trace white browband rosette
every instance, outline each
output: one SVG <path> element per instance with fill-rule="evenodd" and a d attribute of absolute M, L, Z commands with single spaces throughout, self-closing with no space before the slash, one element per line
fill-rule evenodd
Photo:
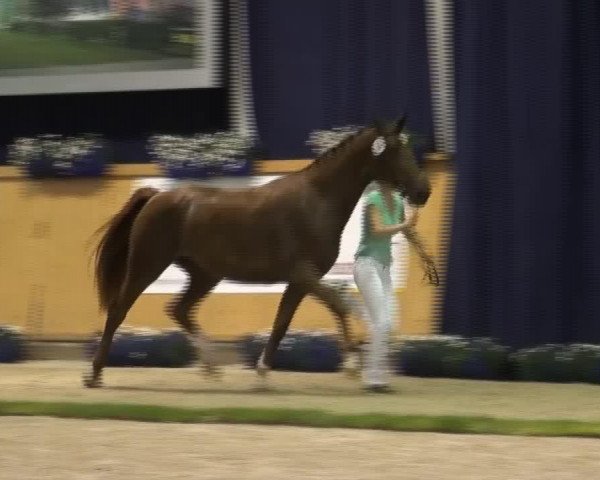
<path fill-rule="evenodd" d="M 384 151 L 386 147 L 386 143 L 384 138 L 380 136 L 376 138 L 372 144 L 371 149 L 372 153 L 374 156 L 378 156 Z"/>

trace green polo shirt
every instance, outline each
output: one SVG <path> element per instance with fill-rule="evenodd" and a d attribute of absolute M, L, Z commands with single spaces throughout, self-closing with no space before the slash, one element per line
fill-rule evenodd
<path fill-rule="evenodd" d="M 400 194 L 395 191 L 393 195 L 394 201 L 394 208 L 391 212 L 387 206 L 385 199 L 379 190 L 374 190 L 367 195 L 364 204 L 362 230 L 360 243 L 354 258 L 368 256 L 373 258 L 385 266 L 389 266 L 392 262 L 391 247 L 391 239 L 392 235 L 376 236 L 371 233 L 369 214 L 369 206 L 373 204 L 380 214 L 384 225 L 393 225 L 398 224 L 404 221 L 404 207 L 402 198 Z"/>

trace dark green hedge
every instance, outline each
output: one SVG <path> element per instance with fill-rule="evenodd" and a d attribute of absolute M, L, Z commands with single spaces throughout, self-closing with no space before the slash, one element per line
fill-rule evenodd
<path fill-rule="evenodd" d="M 574 344 L 572 345 L 546 345 L 534 348 L 521 350 L 512 355 L 512 360 L 515 366 L 515 379 L 527 381 L 563 382 L 600 383 L 600 346 L 596 345 Z"/>
<path fill-rule="evenodd" d="M 579 344 L 565 345 L 544 345 L 538 347 L 513 351 L 486 338 L 432 337 L 404 340 L 395 346 L 393 360 L 397 372 L 408 376 L 530 381 L 561 382 L 576 382 L 600 384 L 600 346 Z"/>
<path fill-rule="evenodd" d="M 405 340 L 395 347 L 394 362 L 397 372 L 412 376 L 485 379 L 508 379 L 511 375 L 511 367 L 507 348 L 496 344 L 492 340 L 483 338 L 471 339 L 465 339 L 457 337 L 433 337 L 421 340 Z"/>

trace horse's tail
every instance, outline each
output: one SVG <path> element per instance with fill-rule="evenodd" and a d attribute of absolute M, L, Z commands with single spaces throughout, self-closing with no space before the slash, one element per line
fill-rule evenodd
<path fill-rule="evenodd" d="M 104 225 L 97 230 L 96 234 L 104 233 L 95 250 L 95 278 L 97 292 L 101 309 L 106 310 L 118 295 L 126 273 L 130 234 L 133 223 L 138 214 L 151 198 L 160 191 L 150 187 L 144 187 L 135 191 L 123 208 Z"/>

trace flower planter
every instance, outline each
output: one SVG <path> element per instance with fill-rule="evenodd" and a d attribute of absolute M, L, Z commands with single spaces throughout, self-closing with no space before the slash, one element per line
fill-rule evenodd
<path fill-rule="evenodd" d="M 64 137 L 60 135 L 41 135 L 33 138 L 18 138 L 9 148 L 9 162 L 22 170 L 24 174 L 32 178 L 100 177 L 107 171 L 107 148 L 96 135 L 84 135 L 73 137 Z"/>
<path fill-rule="evenodd" d="M 337 338 L 332 335 L 323 334 L 314 332 L 288 332 L 281 342 L 274 357 L 273 370 L 312 372 L 334 372 L 340 369 L 342 358 Z M 247 367 L 254 368 L 259 357 L 267 342 L 269 334 L 254 334 L 244 337 L 240 343 L 240 352 Z"/>
<path fill-rule="evenodd" d="M 107 366 L 130 367 L 158 367 L 169 368 L 182 367 L 192 364 L 196 357 L 194 347 L 183 332 L 174 331 L 162 333 L 138 333 L 126 332 L 115 335 L 107 360 Z M 91 359 L 99 345 L 100 335 L 89 341 L 86 347 L 86 353 Z"/>
<path fill-rule="evenodd" d="M 24 360 L 26 356 L 26 343 L 24 337 L 17 329 L 6 326 L 0 326 L 0 363 L 15 363 Z"/>
<path fill-rule="evenodd" d="M 100 177 L 106 172 L 107 168 L 106 156 L 104 150 L 97 150 L 67 162 L 63 162 L 44 154 L 37 159 L 30 162 L 23 167 L 27 174 L 32 178 L 53 178 L 76 177 Z"/>
<path fill-rule="evenodd" d="M 147 150 L 153 161 L 159 164 L 162 171 L 170 178 L 183 179 L 201 179 L 219 176 L 246 176 L 252 174 L 252 165 L 251 158 L 254 141 L 252 137 L 233 131 L 221 131 L 210 134 L 198 134 L 185 136 L 169 135 L 153 135 L 148 139 Z"/>

